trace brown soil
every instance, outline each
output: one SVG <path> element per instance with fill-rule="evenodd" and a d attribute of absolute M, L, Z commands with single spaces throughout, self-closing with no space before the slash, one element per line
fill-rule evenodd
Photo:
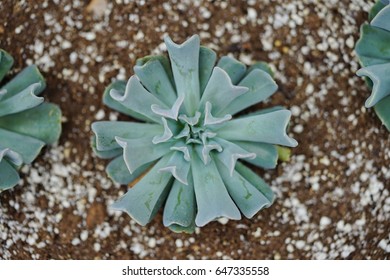
<path fill-rule="evenodd" d="M 44 93 L 46 100 L 59 104 L 64 114 L 63 132 L 58 146 L 46 148 L 33 165 L 22 169 L 23 182 L 15 188 L 0 195 L 0 259 L 173 259 L 388 259 L 390 255 L 390 136 L 372 111 L 362 106 L 370 93 L 362 80 L 354 75 L 359 66 L 352 47 L 359 37 L 359 26 L 365 21 L 372 1 L 321 1 L 316 5 L 307 0 L 277 1 L 166 1 L 110 1 L 103 14 L 88 1 L 4 1 L 0 2 L 0 46 L 15 57 L 14 75 L 30 62 L 37 64 L 46 78 L 48 86 Z M 257 170 L 273 188 L 278 196 L 274 205 L 251 220 L 213 222 L 192 235 L 176 234 L 163 227 L 160 213 L 147 227 L 139 227 L 126 215 L 109 210 L 109 205 L 125 191 L 127 187 L 114 185 L 105 175 L 104 168 L 107 162 L 93 156 L 89 144 L 91 123 L 97 119 L 128 119 L 104 106 L 101 101 L 104 88 L 115 78 L 130 78 L 136 58 L 161 51 L 159 47 L 166 32 L 174 41 L 181 42 L 193 34 L 200 34 L 202 43 L 216 50 L 219 56 L 230 54 L 246 63 L 261 60 L 269 62 L 275 70 L 279 90 L 265 106 L 280 104 L 292 109 L 291 135 L 299 142 L 289 163 L 280 163 L 275 170 Z"/>

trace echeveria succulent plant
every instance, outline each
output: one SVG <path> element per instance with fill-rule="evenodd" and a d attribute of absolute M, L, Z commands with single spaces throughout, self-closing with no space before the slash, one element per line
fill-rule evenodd
<path fill-rule="evenodd" d="M 0 191 L 11 188 L 17 184 L 20 178 L 17 169 L 23 164 L 29 164 L 36 158 L 42 148 L 46 144 L 50 144 L 58 140 L 61 130 L 61 111 L 57 106 L 49 103 L 44 103 L 43 98 L 38 96 L 44 89 L 46 85 L 45 81 L 36 66 L 33 65 L 26 68 L 11 80 L 0 88 Z M 2 80 L 13 65 L 13 58 L 7 53 L 0 49 L 0 81 Z"/>
<path fill-rule="evenodd" d="M 365 76 L 369 78 L 368 82 L 370 87 L 372 87 L 372 94 L 366 101 L 365 106 L 368 108 L 373 106 L 378 116 L 389 131 L 390 131 L 390 5 L 388 5 L 389 1 L 382 0 L 382 2 L 378 2 L 373 8 L 370 14 L 371 20 L 370 24 L 363 24 L 361 31 L 361 37 L 357 44 L 355 49 L 363 68 L 356 73 L 360 76 Z"/>
<path fill-rule="evenodd" d="M 286 131 L 291 113 L 279 106 L 232 118 L 233 115 L 271 96 L 278 89 L 265 63 L 258 63 L 249 68 L 235 59 L 226 56 L 221 58 L 216 65 L 216 54 L 211 49 L 201 46 L 199 36 L 195 35 L 181 45 L 176 44 L 168 37 L 164 37 L 170 60 L 164 56 L 149 56 L 138 60 L 134 70 L 135 74 L 126 82 L 117 80 L 107 88 L 104 94 L 104 103 L 110 107 L 146 123 L 97 121 L 91 125 L 94 133 L 93 146 L 97 155 L 103 158 L 115 158 L 107 167 L 107 173 L 116 182 L 126 185 L 136 180 L 126 194 L 114 204 L 113 208 L 125 211 L 141 225 L 147 224 L 164 204 L 163 223 L 173 231 L 193 232 L 195 226 L 203 226 L 217 218 L 224 217 L 236 220 L 241 218 L 240 211 L 247 218 L 253 217 L 259 210 L 272 204 L 275 196 L 269 186 L 254 172 L 240 161 L 244 161 L 263 168 L 274 168 L 279 157 L 275 144 L 293 147 L 298 143 L 287 136 Z"/>

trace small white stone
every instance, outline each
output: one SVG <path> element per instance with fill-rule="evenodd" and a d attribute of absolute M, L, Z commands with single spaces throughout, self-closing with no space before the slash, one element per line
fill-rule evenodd
<path fill-rule="evenodd" d="M 294 247 L 290 244 L 288 244 L 286 248 L 289 253 L 292 253 L 294 251 Z"/>
<path fill-rule="evenodd" d="M 72 245 L 75 246 L 79 245 L 81 242 L 79 238 L 74 238 L 71 242 Z"/>
<path fill-rule="evenodd" d="M 156 239 L 154 238 L 150 238 L 148 241 L 148 247 L 153 248 L 157 247 L 156 246 Z"/>
<path fill-rule="evenodd" d="M 97 252 L 99 252 L 101 248 L 101 245 L 98 243 L 94 243 L 93 248 L 94 246 L 94 251 Z"/>
<path fill-rule="evenodd" d="M 302 180 L 303 177 L 301 173 L 295 173 L 292 177 L 292 181 L 294 182 L 298 182 Z"/>
<path fill-rule="evenodd" d="M 177 239 L 175 242 L 176 247 L 180 248 L 183 247 L 183 241 L 181 239 Z"/>
<path fill-rule="evenodd" d="M 87 240 L 88 236 L 88 231 L 87 230 L 83 230 L 80 235 L 80 239 L 83 241 Z"/>
<path fill-rule="evenodd" d="M 293 116 L 295 116 L 295 117 L 300 115 L 301 111 L 301 109 L 297 106 L 295 105 L 290 108 L 290 109 Z"/>
<path fill-rule="evenodd" d="M 301 240 L 297 240 L 299 241 L 296 241 L 295 245 L 297 249 L 301 250 L 303 249 L 305 245 L 305 241 Z"/>
<path fill-rule="evenodd" d="M 249 19 L 254 21 L 254 19 L 255 21 L 257 17 L 257 13 L 255 9 L 253 8 L 248 8 L 248 17 Z"/>
<path fill-rule="evenodd" d="M 219 218 L 218 221 L 220 223 L 223 225 L 227 224 L 229 220 L 230 219 L 225 218 L 227 217 L 221 217 L 223 218 Z"/>
<path fill-rule="evenodd" d="M 387 253 L 390 253 L 390 242 L 388 242 L 384 239 L 383 239 L 379 242 L 378 246 Z"/>
<path fill-rule="evenodd" d="M 312 84 L 308 84 L 306 88 L 306 93 L 308 94 L 312 94 L 314 91 L 314 86 Z"/>
<path fill-rule="evenodd" d="M 350 49 L 354 48 L 354 40 L 353 36 L 349 36 L 346 41 L 346 43 L 347 47 L 352 48 Z"/>
<path fill-rule="evenodd" d="M 322 217 L 321 217 L 320 221 L 320 225 L 321 227 L 325 227 L 331 224 L 331 219 L 328 217 L 324 216 Z"/>
<path fill-rule="evenodd" d="M 103 109 L 101 109 L 96 113 L 95 118 L 97 120 L 101 120 L 105 117 L 105 113 Z"/>

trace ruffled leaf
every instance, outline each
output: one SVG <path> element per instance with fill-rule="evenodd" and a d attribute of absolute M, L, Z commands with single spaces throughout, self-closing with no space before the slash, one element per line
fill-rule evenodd
<path fill-rule="evenodd" d="M 221 152 L 217 154 L 217 158 L 228 168 L 230 176 L 232 176 L 234 172 L 235 165 L 238 159 L 254 159 L 256 158 L 256 154 L 243 149 L 243 148 L 233 143 L 220 138 L 215 138 L 216 142 L 220 143 L 221 147 L 222 147 Z"/>
<path fill-rule="evenodd" d="M 118 156 L 124 153 L 122 148 L 116 148 L 112 150 L 103 151 L 99 151 L 96 146 L 97 145 L 96 141 L 96 137 L 94 134 L 91 138 L 91 146 L 94 153 L 98 157 L 104 159 L 110 159 Z"/>
<path fill-rule="evenodd" d="M 358 55 L 361 62 L 363 66 L 369 66 L 375 64 L 390 63 L 390 44 L 387 42 L 390 42 L 390 32 L 383 29 L 364 24 L 361 29 L 361 36 L 359 40 L 356 45 L 355 50 Z"/>
<path fill-rule="evenodd" d="M 41 97 L 36 96 L 36 89 L 40 88 L 40 84 L 36 83 L 29 86 L 23 90 L 19 93 L 8 98 L 8 92 L 4 95 L 3 99 L 0 103 L 0 117 L 16 113 L 30 109 L 35 107 L 42 103 L 45 100 Z"/>
<path fill-rule="evenodd" d="M 261 61 L 257 61 L 259 62 L 256 62 L 248 68 L 248 69 L 245 75 L 246 76 L 251 72 L 256 69 L 258 69 L 264 71 L 269 74 L 272 78 L 274 78 L 274 74 L 272 70 L 269 65 L 265 62 Z"/>
<path fill-rule="evenodd" d="M 183 227 L 179 225 L 175 224 L 172 225 L 168 227 L 170 230 L 176 233 L 182 233 L 193 234 L 195 231 L 195 226 L 196 228 L 195 221 L 194 223 L 187 227 Z"/>
<path fill-rule="evenodd" d="M 17 171 L 14 168 L 11 164 L 6 161 L 8 160 L 2 159 L 4 160 L 0 160 L 0 168 L 1 172 L 0 181 L 0 192 L 13 187 L 19 182 L 20 178 Z"/>
<path fill-rule="evenodd" d="M 0 161 L 7 159 L 7 160 L 15 166 L 21 166 L 23 162 L 23 159 L 21 155 L 14 151 L 9 148 L 7 148 L 0 146 Z"/>
<path fill-rule="evenodd" d="M 112 209 L 124 211 L 136 221 L 143 226 L 150 222 L 164 202 L 171 187 L 171 174 L 158 172 L 160 169 L 166 165 L 169 159 L 169 155 L 167 155 L 158 162 L 136 185 L 128 190 L 128 192 L 112 205 Z"/>
<path fill-rule="evenodd" d="M 134 66 L 134 72 L 148 91 L 161 100 L 167 105 L 170 106 L 175 102 L 177 96 L 176 95 L 174 87 L 172 85 L 167 73 L 159 60 L 155 59 L 149 61 L 141 66 Z"/>
<path fill-rule="evenodd" d="M 152 111 L 152 105 L 157 105 L 163 108 L 168 108 L 165 104 L 145 89 L 140 82 L 136 76 L 132 76 L 127 83 L 125 93 L 121 92 L 114 89 L 111 90 L 110 94 L 113 99 L 119 102 L 124 106 L 129 109 L 142 115 L 152 121 L 157 123 L 161 123 L 161 118 Z"/>
<path fill-rule="evenodd" d="M 203 110 L 206 103 L 209 102 L 213 105 L 214 114 L 219 117 L 219 113 L 224 109 L 234 100 L 240 96 L 246 93 L 249 89 L 246 87 L 238 86 L 234 86 L 231 81 L 227 73 L 219 67 L 215 67 L 210 78 L 209 82 L 206 87 L 201 99 L 199 107 L 200 110 Z"/>
<path fill-rule="evenodd" d="M 5 51 L 1 49 L 0 50 L 0 83 L 1 81 L 11 68 L 14 62 L 14 60 L 10 54 L 9 54 Z"/>
<path fill-rule="evenodd" d="M 138 113 L 126 107 L 120 102 L 112 98 L 110 94 L 111 90 L 115 89 L 114 90 L 121 93 L 122 93 L 123 96 L 126 89 L 126 83 L 127 82 L 118 80 L 110 84 L 105 90 L 103 96 L 103 103 L 109 107 L 115 110 L 132 117 L 136 119 L 142 120 L 148 122 L 152 121 L 151 120 L 141 114 Z"/>
<path fill-rule="evenodd" d="M 40 84 L 34 91 L 34 95 L 38 95 L 46 88 L 46 83 L 43 77 L 35 65 L 31 65 L 26 67 L 4 86 L 0 89 L 7 91 L 6 95 L 3 100 L 10 98 L 24 90 L 31 85 L 36 84 Z"/>
<path fill-rule="evenodd" d="M 293 147 L 297 146 L 297 142 L 286 134 L 286 130 L 291 114 L 291 112 L 287 110 L 279 110 L 274 112 L 236 119 L 229 121 L 218 130 L 218 137 L 234 141 L 245 141 L 260 142 L 272 144 L 276 144 Z"/>
<path fill-rule="evenodd" d="M 194 182 L 194 187 L 198 211 L 196 217 L 195 222 L 197 226 L 203 226 L 217 218 L 224 217 L 235 220 L 239 220 L 241 217 L 240 213 L 236 206 L 230 197 L 214 162 L 212 160 L 206 168 L 200 158 L 194 154 L 192 157 L 191 165 Z"/>
<path fill-rule="evenodd" d="M 141 166 L 148 163 L 160 158 L 161 157 L 170 152 L 170 148 L 172 144 L 168 142 L 157 144 L 152 144 L 152 138 L 148 137 L 133 139 L 127 139 L 119 137 L 115 137 L 118 144 L 123 148 L 123 152 L 124 160 L 129 171 L 132 173 L 138 169 Z"/>
<path fill-rule="evenodd" d="M 390 5 L 384 7 L 375 17 L 371 22 L 371 25 L 376 27 L 381 28 L 385 30 L 390 31 Z"/>
<path fill-rule="evenodd" d="M 370 78 L 373 83 L 372 93 L 366 101 L 365 106 L 368 108 L 374 106 L 379 101 L 390 94 L 390 63 L 384 63 L 386 64 L 381 64 L 368 66 L 357 71 L 357 75 L 362 76 L 366 76 Z"/>
<path fill-rule="evenodd" d="M 200 91 L 200 95 L 202 95 L 209 81 L 209 79 L 212 73 L 214 65 L 216 61 L 216 53 L 212 50 L 206 47 L 201 46 L 200 48 L 199 59 L 199 73 Z"/>
<path fill-rule="evenodd" d="M 375 108 L 376 113 L 380 119 L 387 129 L 389 132 L 390 130 L 390 96 L 388 96 L 377 103 L 374 108 Z"/>
<path fill-rule="evenodd" d="M 113 179 L 116 183 L 123 184 L 129 184 L 138 178 L 142 175 L 149 169 L 153 166 L 154 162 L 148 163 L 138 168 L 131 174 L 126 165 L 123 156 L 118 156 L 107 165 L 106 170 L 107 173 L 109 177 Z"/>
<path fill-rule="evenodd" d="M 194 227 L 195 223 L 196 206 L 194 188 L 192 178 L 189 181 L 188 185 L 185 185 L 176 180 L 173 184 L 165 204 L 165 207 L 163 215 L 163 220 L 164 226 L 176 228 L 176 231 L 187 231 Z"/>
<path fill-rule="evenodd" d="M 262 101 L 263 101 L 277 91 L 277 85 L 270 75 L 264 71 L 259 69 L 255 69 L 249 73 L 238 85 L 249 88 L 249 91 L 232 101 L 221 113 L 226 114 L 224 113 L 234 114 Z"/>
<path fill-rule="evenodd" d="M 237 161 L 235 170 L 262 193 L 271 203 L 269 206 L 274 202 L 275 196 L 272 190 L 265 181 L 261 178 L 254 172 L 243 164 Z"/>
<path fill-rule="evenodd" d="M 208 141 L 210 142 L 203 144 L 205 145 L 197 145 L 195 146 L 195 150 L 199 158 L 202 159 L 203 163 L 206 165 L 208 165 L 212 160 L 210 153 L 214 150 L 219 151 L 217 152 L 222 152 L 223 150 L 220 144 L 214 141 Z"/>
<path fill-rule="evenodd" d="M 174 176 L 176 180 L 180 182 L 181 184 L 188 185 L 188 176 L 190 169 L 190 163 L 184 159 L 184 157 L 179 151 L 173 153 L 169 161 L 166 166 L 160 169 L 160 172 L 165 172 L 170 173 Z"/>
<path fill-rule="evenodd" d="M 204 114 L 204 126 L 217 125 L 219 125 L 231 119 L 233 117 L 229 114 L 224 115 L 226 116 L 220 117 L 214 117 L 211 112 L 212 110 L 212 105 L 211 103 L 207 101 L 205 105 Z"/>
<path fill-rule="evenodd" d="M 12 132 L 0 128 L 0 146 L 9 148 L 17 153 L 21 155 L 24 163 L 28 164 L 32 162 L 38 155 L 45 144 L 44 142 L 37 139 Z"/>
<path fill-rule="evenodd" d="M 376 2 L 372 8 L 371 9 L 369 13 L 369 21 L 371 21 L 379 12 L 381 10 L 388 4 L 388 2 L 386 3 L 387 0 L 381 0 Z M 382 1 L 384 2 L 382 3 L 381 1 Z"/>
<path fill-rule="evenodd" d="M 166 56 L 160 55 L 150 55 L 142 58 L 137 59 L 136 64 L 136 66 L 142 66 L 147 63 L 151 61 L 155 61 L 156 60 L 160 62 L 164 69 L 171 83 L 175 90 L 175 85 L 172 71 L 171 66 L 169 60 Z"/>
<path fill-rule="evenodd" d="M 227 167 L 219 160 L 216 161 L 219 170 L 222 176 L 221 176 L 230 195 L 245 217 L 251 218 L 258 212 L 262 209 L 270 206 L 273 201 L 269 199 L 240 174 L 235 170 L 231 176 Z"/>
<path fill-rule="evenodd" d="M 162 133 L 162 129 L 161 125 L 144 123 L 139 123 L 119 121 L 102 121 L 98 122 L 94 122 L 91 126 L 92 130 L 96 136 L 96 146 L 99 151 L 106 151 L 118 148 L 120 148 L 119 144 L 116 142 L 115 137 L 130 139 L 136 139 L 146 137 L 153 137 L 154 135 Z"/>
<path fill-rule="evenodd" d="M 14 132 L 30 136 L 40 140 L 48 144 L 53 144 L 59 139 L 61 132 L 61 111 L 58 106 L 50 103 L 43 103 L 36 107 L 19 113 L 6 116 L 0 118 L 0 127 Z"/>
<path fill-rule="evenodd" d="M 180 45 L 176 44 L 167 36 L 163 37 L 169 54 L 178 96 L 183 95 L 185 96 L 184 101 L 184 105 L 186 110 L 189 115 L 193 115 L 198 107 L 200 96 L 199 71 L 199 61 L 200 41 L 199 36 L 195 35 Z"/>
<path fill-rule="evenodd" d="M 259 143 L 239 141 L 235 141 L 234 143 L 239 146 L 248 151 L 256 154 L 255 159 L 247 158 L 242 159 L 254 165 L 267 169 L 275 168 L 277 164 L 278 158 L 278 151 L 275 145 L 263 143 Z"/>
<path fill-rule="evenodd" d="M 232 83 L 235 85 L 243 78 L 246 72 L 246 65 L 237 60 L 231 57 L 227 56 L 222 56 L 224 57 L 221 57 L 216 66 L 222 69 L 228 74 L 230 78 Z"/>

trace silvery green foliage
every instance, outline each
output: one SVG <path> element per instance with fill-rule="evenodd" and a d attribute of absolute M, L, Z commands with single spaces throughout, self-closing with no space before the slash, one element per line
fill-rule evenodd
<path fill-rule="evenodd" d="M 267 184 L 250 169 L 240 161 L 244 161 L 263 168 L 275 168 L 278 156 L 275 144 L 293 147 L 298 143 L 287 135 L 286 130 L 290 117 L 290 111 L 277 107 L 239 116 L 233 119 L 233 115 L 271 96 L 278 89 L 265 63 L 258 63 L 248 69 L 245 65 L 234 59 L 226 56 L 221 58 L 216 65 L 216 54 L 211 50 L 200 45 L 199 37 L 195 35 L 181 45 L 176 44 L 168 37 L 164 37 L 170 60 L 163 56 L 149 56 L 139 60 L 134 68 L 135 75 L 126 82 L 116 81 L 107 88 L 104 97 L 104 103 L 110 107 L 144 122 L 140 123 L 119 121 L 115 122 L 101 121 L 92 124 L 94 149 L 97 155 L 103 158 L 114 158 L 107 167 L 107 173 L 115 181 L 122 184 L 128 184 L 141 177 L 112 207 L 125 211 L 141 225 L 146 225 L 164 204 L 163 223 L 173 231 L 193 232 L 195 226 L 203 226 L 221 216 L 236 220 L 241 218 L 240 211 L 246 218 L 251 218 L 260 210 L 271 205 L 274 199 L 274 194 Z"/>
<path fill-rule="evenodd" d="M 390 131 L 390 5 L 385 5 L 384 3 L 388 4 L 388 1 L 378 1 L 371 11 L 370 16 L 372 19 L 370 24 L 364 24 L 361 29 L 361 37 L 357 43 L 355 49 L 363 68 L 357 71 L 357 75 L 361 76 L 365 76 L 369 78 L 369 84 L 372 89 L 372 94 L 366 101 L 365 105 L 368 109 L 373 106 L 378 116 L 389 131 Z"/>
<path fill-rule="evenodd" d="M 0 88 L 0 192 L 16 185 L 19 181 L 18 168 L 23 164 L 29 164 L 35 159 L 45 144 L 50 144 L 58 140 L 61 130 L 61 113 L 58 107 L 49 103 L 44 103 L 43 98 L 38 96 L 46 86 L 45 81 L 36 66 L 33 65 L 26 68 L 11 80 Z M 0 81 L 2 80 L 13 65 L 13 58 L 7 53 L 0 49 Z"/>

